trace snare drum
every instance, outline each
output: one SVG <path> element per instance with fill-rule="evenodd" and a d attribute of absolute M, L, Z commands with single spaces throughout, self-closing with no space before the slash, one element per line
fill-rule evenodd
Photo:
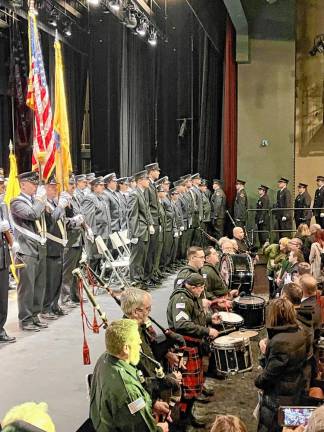
<path fill-rule="evenodd" d="M 233 310 L 241 315 L 244 319 L 244 326 L 249 329 L 259 329 L 264 327 L 265 321 L 265 301 L 263 298 L 255 296 L 247 296 L 243 297 L 238 297 L 233 300 Z"/>
<path fill-rule="evenodd" d="M 249 338 L 234 338 L 229 335 L 217 338 L 212 343 L 211 349 L 214 354 L 216 369 L 219 373 L 225 375 L 241 373 L 248 371 L 252 369 L 252 354 L 250 342 Z"/>
<path fill-rule="evenodd" d="M 242 327 L 244 323 L 244 321 L 243 317 L 235 313 L 229 312 L 224 312 L 222 311 L 218 313 L 222 321 L 221 323 L 225 328 L 229 328 L 233 327 L 238 328 Z"/>
<path fill-rule="evenodd" d="M 244 291 L 244 292 L 248 293 L 252 292 L 253 284 L 254 269 L 252 260 L 249 254 L 245 254 L 223 254 L 221 258 L 220 269 L 221 275 L 230 291 L 236 289 L 240 292 Z"/>

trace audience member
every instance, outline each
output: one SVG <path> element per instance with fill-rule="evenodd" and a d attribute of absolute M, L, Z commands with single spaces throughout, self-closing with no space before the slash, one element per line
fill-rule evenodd
<path fill-rule="evenodd" d="M 309 258 L 311 246 L 315 241 L 315 235 L 318 230 L 321 230 L 321 226 L 318 224 L 314 224 L 310 226 L 310 236 L 305 240 L 303 250 L 305 261 L 309 262 Z"/>
<path fill-rule="evenodd" d="M 274 244 L 265 243 L 263 249 L 263 253 L 267 260 L 267 274 L 269 286 L 269 297 L 274 298 L 276 291 L 276 287 L 274 277 L 275 279 L 275 272 L 280 270 L 281 264 L 287 257 L 288 250 L 287 246 L 289 241 L 290 240 L 286 237 L 280 239 L 279 244 L 274 243 Z"/>
<path fill-rule="evenodd" d="M 309 260 L 311 267 L 311 273 L 318 283 L 323 283 L 322 260 L 322 254 L 324 254 L 324 230 L 316 230 L 315 237 L 315 242 L 312 243 L 310 251 Z"/>
<path fill-rule="evenodd" d="M 258 432 L 276 432 L 280 429 L 278 423 L 278 409 L 280 405 L 300 405 L 304 381 L 303 372 L 303 367 L 306 355 L 306 343 L 304 334 L 298 325 L 296 312 L 291 302 L 283 298 L 279 298 L 270 302 L 267 320 L 267 329 L 269 342 L 267 343 L 265 351 L 264 368 L 259 376 L 255 379 L 255 385 L 263 391 L 260 409 Z"/>
<path fill-rule="evenodd" d="M 27 402 L 20 405 L 14 407 L 6 414 L 1 423 L 2 429 L 18 421 L 22 421 L 28 424 L 38 428 L 45 432 L 55 432 L 55 427 L 53 422 L 51 418 L 47 412 L 48 408 L 47 404 L 42 402 L 38 404 L 34 402 Z M 20 429 L 11 429 L 15 431 Z"/>
<path fill-rule="evenodd" d="M 245 425 L 240 418 L 237 417 L 232 415 L 219 415 L 221 416 L 217 416 L 213 425 L 210 432 L 247 432 L 247 429 Z"/>
<path fill-rule="evenodd" d="M 312 306 L 313 310 L 313 321 L 314 339 L 316 342 L 319 337 L 319 331 L 321 324 L 321 314 L 320 307 L 317 301 L 317 283 L 315 278 L 310 275 L 306 274 L 299 278 L 299 283 L 302 289 L 303 293 L 303 297 L 301 301 L 301 306 Z"/>

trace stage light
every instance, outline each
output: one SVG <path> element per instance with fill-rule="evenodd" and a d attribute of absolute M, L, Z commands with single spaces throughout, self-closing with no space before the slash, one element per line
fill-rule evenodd
<path fill-rule="evenodd" d="M 89 4 L 94 5 L 99 5 L 100 1 L 101 0 L 87 0 Z"/>
<path fill-rule="evenodd" d="M 109 3 L 110 8 L 117 12 L 118 11 L 120 10 L 120 5 L 119 0 L 110 0 Z"/>
<path fill-rule="evenodd" d="M 155 30 L 151 30 L 150 33 L 148 40 L 148 43 L 152 46 L 156 46 L 157 44 L 157 34 Z"/>
<path fill-rule="evenodd" d="M 141 36 L 142 37 L 146 36 L 147 32 L 148 25 L 145 19 L 142 18 L 136 30 L 137 34 Z"/>
<path fill-rule="evenodd" d="M 130 10 L 127 10 L 126 13 L 124 21 L 124 23 L 127 28 L 134 29 L 137 25 L 137 19 L 135 14 L 134 11 Z"/>
<path fill-rule="evenodd" d="M 68 37 L 71 37 L 72 35 L 72 27 L 71 23 L 70 23 L 66 25 L 63 31 L 64 35 Z"/>

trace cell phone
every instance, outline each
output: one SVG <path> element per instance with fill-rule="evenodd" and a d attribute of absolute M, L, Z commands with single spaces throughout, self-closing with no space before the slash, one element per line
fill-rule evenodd
<path fill-rule="evenodd" d="M 278 413 L 278 421 L 280 426 L 287 427 L 301 426 L 306 426 L 312 413 L 317 407 L 294 406 L 280 406 Z"/>

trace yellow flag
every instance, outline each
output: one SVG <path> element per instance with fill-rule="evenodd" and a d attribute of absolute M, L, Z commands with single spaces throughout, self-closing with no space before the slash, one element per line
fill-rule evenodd
<path fill-rule="evenodd" d="M 10 201 L 16 197 L 20 194 L 20 187 L 19 182 L 17 177 L 18 173 L 17 166 L 16 157 L 13 151 L 13 147 L 11 141 L 9 146 L 10 152 L 9 157 L 10 169 L 9 176 L 5 195 L 4 200 L 8 207 L 8 209 L 10 205 Z"/>
<path fill-rule="evenodd" d="M 66 190 L 67 186 L 68 186 L 69 176 L 72 171 L 72 165 L 70 151 L 70 140 L 69 127 L 64 80 L 64 70 L 63 66 L 61 46 L 60 42 L 56 40 L 54 45 L 55 49 L 55 103 L 54 126 L 54 131 L 56 147 L 55 161 L 56 175 L 57 180 L 60 184 L 60 190 Z"/>

